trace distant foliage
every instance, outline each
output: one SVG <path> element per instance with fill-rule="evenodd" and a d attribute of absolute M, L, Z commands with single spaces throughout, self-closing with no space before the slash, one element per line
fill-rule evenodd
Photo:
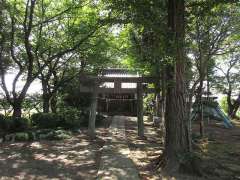
<path fill-rule="evenodd" d="M 154 99 L 154 95 L 153 94 L 149 94 L 144 98 L 143 102 L 144 101 L 143 103 L 145 112 L 149 114 L 153 114 L 155 102 Z"/>
<path fill-rule="evenodd" d="M 221 97 L 220 104 L 221 108 L 223 109 L 226 114 L 228 110 L 228 108 L 227 97 L 223 97 L 222 99 Z"/>

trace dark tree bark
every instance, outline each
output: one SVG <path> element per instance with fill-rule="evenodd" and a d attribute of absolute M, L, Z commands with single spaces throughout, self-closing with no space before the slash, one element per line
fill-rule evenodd
<path fill-rule="evenodd" d="M 227 112 L 228 110 L 227 114 L 228 112 L 228 116 L 231 116 L 232 113 L 234 108 L 231 97 L 232 96 L 232 92 L 230 87 L 227 93 L 227 101 L 228 107 Z"/>
<path fill-rule="evenodd" d="M 16 118 L 21 117 L 22 113 L 22 101 L 20 100 L 15 100 L 14 104 L 12 104 L 13 110 L 13 117 L 18 117 Z"/>
<path fill-rule="evenodd" d="M 56 94 L 53 94 L 50 100 L 50 102 L 51 112 L 56 113 L 57 111 L 57 98 Z"/>
<path fill-rule="evenodd" d="M 202 138 L 204 135 L 204 126 L 203 111 L 203 105 L 202 101 L 203 89 L 203 82 L 204 80 L 202 72 L 200 74 L 200 83 L 198 89 L 198 93 L 196 98 L 198 105 L 198 112 L 199 110 L 198 118 L 199 120 L 200 134 Z"/>
<path fill-rule="evenodd" d="M 165 123 L 166 131 L 165 146 L 165 150 L 163 154 L 162 160 L 160 165 L 162 165 L 166 171 L 178 171 L 180 163 L 178 159 L 179 155 L 188 153 L 190 150 L 190 145 L 188 133 L 188 124 L 186 110 L 186 100 L 185 75 L 185 65 L 184 44 L 184 32 L 185 26 L 184 20 L 185 4 L 184 0 L 168 0 L 168 25 L 169 31 L 168 44 L 169 48 L 168 54 L 172 59 L 172 63 L 169 63 L 166 68 L 166 102 Z"/>
<path fill-rule="evenodd" d="M 50 99 L 49 96 L 47 94 L 43 94 L 43 113 L 49 113 L 50 109 L 50 101 L 49 103 Z"/>
<path fill-rule="evenodd" d="M 240 106 L 240 93 L 235 101 L 234 99 L 234 104 L 233 102 L 232 106 L 228 107 L 229 112 L 229 116 L 232 118 L 236 118 L 238 116 L 236 114 Z"/>
<path fill-rule="evenodd" d="M 50 109 L 50 99 L 51 97 L 48 92 L 48 88 L 47 81 L 46 82 L 43 76 L 41 79 L 42 87 L 43 95 L 42 93 L 43 107 L 43 113 L 49 113 Z M 41 75 L 42 77 L 42 72 Z"/>

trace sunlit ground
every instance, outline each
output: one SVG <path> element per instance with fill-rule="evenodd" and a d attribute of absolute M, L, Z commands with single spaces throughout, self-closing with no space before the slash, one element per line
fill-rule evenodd
<path fill-rule="evenodd" d="M 26 180 L 35 179 L 92 179 L 96 178 L 97 173 L 99 164 L 100 154 L 100 150 L 104 142 L 105 137 L 107 129 L 103 128 L 98 128 L 97 132 L 98 136 L 97 140 L 91 140 L 86 136 L 86 132 L 84 129 L 82 134 L 77 135 L 70 139 L 62 141 L 46 141 L 23 143 L 4 143 L 0 145 L 0 173 L 1 179 L 28 179 Z"/>
<path fill-rule="evenodd" d="M 85 179 L 96 179 L 98 173 L 102 152 L 103 146 L 109 137 L 108 126 L 111 120 L 102 127 L 97 128 L 97 139 L 93 140 L 89 139 L 86 133 L 86 129 L 82 129 L 82 133 L 77 135 L 70 139 L 62 141 L 46 141 L 23 143 L 4 143 L 0 144 L 0 179 L 25 179 L 29 180 L 34 179 Z M 219 123 L 214 122 L 206 125 L 206 140 L 199 142 L 199 149 L 196 150 L 201 154 L 202 160 L 201 167 L 204 173 L 204 177 L 194 177 L 194 180 L 203 180 L 207 179 L 212 180 L 236 180 L 240 179 L 240 122 L 235 120 L 233 129 L 226 129 Z M 127 145 L 131 152 L 125 148 L 118 151 L 121 155 L 130 159 L 139 172 L 140 178 L 145 180 L 163 179 L 192 180 L 193 177 L 182 175 L 174 175 L 171 177 L 165 177 L 154 169 L 156 160 L 163 151 L 163 146 L 160 128 L 154 127 L 152 122 L 145 120 L 145 134 L 146 138 L 140 140 L 137 135 L 137 118 L 127 118 L 125 124 L 126 129 Z M 198 132 L 198 125 L 195 124 L 194 132 Z"/>

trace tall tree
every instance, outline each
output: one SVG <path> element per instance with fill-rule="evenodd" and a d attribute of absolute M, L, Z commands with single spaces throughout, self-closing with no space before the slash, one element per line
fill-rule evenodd
<path fill-rule="evenodd" d="M 180 163 L 178 157 L 189 152 L 190 150 L 190 142 L 188 134 L 188 123 L 186 111 L 186 83 L 185 79 L 186 65 L 186 59 L 184 47 L 185 47 L 184 39 L 185 35 L 185 21 L 184 17 L 185 13 L 185 0 L 169 0 L 168 3 L 168 40 L 167 44 L 169 48 L 167 53 L 170 61 L 167 65 L 166 70 L 166 77 L 167 85 L 166 98 L 165 123 L 166 131 L 165 148 L 162 161 L 164 164 L 166 170 L 174 171 L 177 170 L 178 172 Z"/>
<path fill-rule="evenodd" d="M 9 42 L 10 50 L 4 52 L 9 55 L 9 58 L 12 63 L 12 69 L 17 72 L 12 84 L 12 88 L 8 89 L 6 82 L 6 78 L 5 74 L 8 73 L 6 68 L 1 63 L 1 86 L 5 94 L 6 98 L 13 108 L 13 116 L 20 117 L 21 115 L 22 104 L 26 95 L 27 91 L 31 84 L 47 66 L 54 61 L 60 59 L 64 56 L 68 56 L 81 45 L 83 41 L 94 33 L 97 27 L 95 26 L 90 30 L 86 28 L 83 35 L 77 29 L 77 25 L 76 21 L 72 22 L 72 24 L 76 23 L 75 27 L 70 29 L 66 22 L 68 22 L 76 18 L 80 14 L 79 9 L 82 9 L 85 3 L 90 3 L 87 1 L 82 1 L 81 3 L 77 3 L 69 1 L 65 1 L 60 3 L 56 3 L 42 0 L 42 1 L 31 0 L 25 1 L 18 0 L 20 1 L 5 1 L 6 7 L 7 15 L 10 20 L 8 27 L 10 36 Z M 71 37 L 64 36 L 66 31 L 73 33 L 75 37 L 71 36 Z M 18 88 L 18 84 L 22 79 L 24 83 L 22 87 Z M 64 20 L 68 18 L 68 21 Z"/>
<path fill-rule="evenodd" d="M 205 92 L 204 82 L 208 81 L 207 82 L 207 93 L 210 93 L 210 86 L 211 76 L 213 73 L 213 69 L 215 60 L 219 55 L 228 53 L 234 50 L 235 46 L 231 45 L 231 41 L 228 40 L 237 32 L 238 27 L 239 29 L 238 20 L 238 9 L 236 5 L 237 4 L 219 3 L 214 2 L 203 5 L 195 5 L 190 3 L 187 9 L 189 15 L 187 19 L 188 20 L 187 33 L 186 37 L 188 46 L 188 52 L 192 70 L 193 71 L 189 76 L 189 98 L 188 110 L 190 113 L 193 96 L 196 95 L 196 100 L 199 105 L 199 112 L 202 112 L 202 96 Z M 200 127 L 200 132 L 203 137 L 204 134 L 204 128 L 203 113 L 199 113 Z"/>
<path fill-rule="evenodd" d="M 216 71 L 214 76 L 215 78 L 214 87 L 216 87 L 218 91 L 222 93 L 227 95 L 227 104 L 228 110 L 227 112 L 230 117 L 235 118 L 236 116 L 237 111 L 240 105 L 240 90 L 239 92 L 240 85 L 239 81 L 240 81 L 239 75 L 240 63 L 240 56 L 238 52 L 234 52 L 236 53 L 231 53 L 223 56 L 221 59 L 219 58 L 216 64 Z M 235 99 L 233 98 L 236 97 Z"/>
<path fill-rule="evenodd" d="M 35 6 L 36 0 L 29 0 L 25 3 L 17 1 L 13 2 L 5 2 L 5 7 L 7 12 L 7 16 L 10 20 L 8 27 L 10 28 L 9 33 L 10 38 L 9 40 L 10 48 L 7 53 L 9 54 L 10 61 L 13 63 L 13 69 L 17 72 L 15 77 L 12 83 L 12 89 L 10 92 L 7 87 L 5 78 L 6 70 L 1 63 L 1 86 L 5 94 L 7 100 L 13 108 L 13 116 L 17 117 L 21 117 L 21 107 L 26 94 L 29 87 L 33 81 L 37 76 L 34 70 L 34 55 L 32 51 L 32 47 L 31 36 L 33 24 L 33 17 Z M 20 91 L 17 90 L 17 84 L 18 80 L 24 76 L 22 75 L 26 75 L 26 79 L 24 84 Z"/>

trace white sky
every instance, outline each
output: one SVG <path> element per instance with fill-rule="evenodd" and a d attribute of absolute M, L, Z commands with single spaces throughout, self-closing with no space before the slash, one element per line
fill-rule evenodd
<path fill-rule="evenodd" d="M 35 80 L 31 85 L 30 88 L 29 88 L 27 93 L 30 94 L 37 93 L 35 92 L 41 93 L 42 89 L 41 85 L 39 80 Z M 5 74 L 5 79 L 8 90 L 11 91 L 12 89 L 12 83 L 15 77 L 15 74 L 14 73 L 10 73 L 6 75 Z M 19 80 L 17 84 L 16 89 L 19 90 L 23 87 L 24 83 L 24 81 L 20 80 Z M 2 90 L 0 87 L 0 92 L 2 92 Z"/>

